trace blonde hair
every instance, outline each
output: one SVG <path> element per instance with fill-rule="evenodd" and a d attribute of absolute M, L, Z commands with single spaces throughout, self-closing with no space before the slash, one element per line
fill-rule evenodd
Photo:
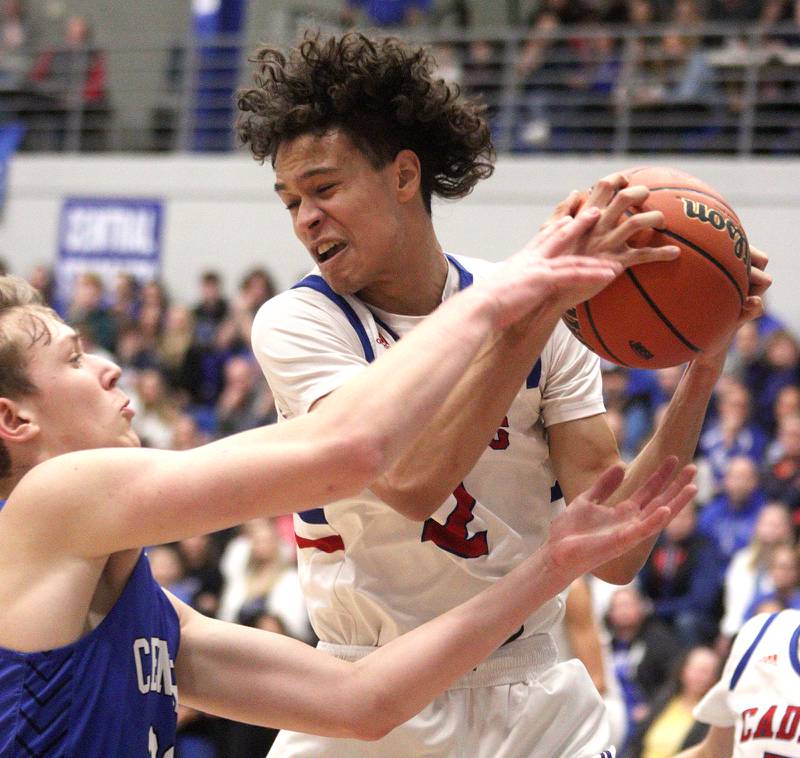
<path fill-rule="evenodd" d="M 0 397 L 13 398 L 28 396 L 36 393 L 38 389 L 28 375 L 29 348 L 41 340 L 49 342 L 52 336 L 45 320 L 46 316 L 61 320 L 54 310 L 43 304 L 40 294 L 33 286 L 23 279 L 12 275 L 2 275 L 0 279 Z M 0 441 L 0 478 L 7 477 L 12 463 L 6 446 Z"/>

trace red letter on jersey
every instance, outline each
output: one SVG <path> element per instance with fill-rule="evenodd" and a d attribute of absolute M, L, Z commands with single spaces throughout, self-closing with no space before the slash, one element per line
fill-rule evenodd
<path fill-rule="evenodd" d="M 748 718 L 757 715 L 758 709 L 756 708 L 750 708 L 743 711 L 742 716 L 743 724 L 742 733 L 740 738 L 740 742 L 748 741 L 752 737 L 753 733 L 751 728 L 747 727 L 746 723 Z"/>
<path fill-rule="evenodd" d="M 797 731 L 798 723 L 800 723 L 800 707 L 796 706 L 788 706 L 782 719 L 780 725 L 776 738 L 783 740 L 793 740 Z"/>
<path fill-rule="evenodd" d="M 777 706 L 773 705 L 764 713 L 759 722 L 758 726 L 754 735 L 754 739 L 761 738 L 774 738 L 774 732 L 772 723 Z"/>
<path fill-rule="evenodd" d="M 497 431 L 495 437 L 490 442 L 491 449 L 498 450 L 505 450 L 509 445 L 509 435 L 507 429 L 509 425 L 507 416 L 503 418 L 500 427 Z"/>
<path fill-rule="evenodd" d="M 430 518 L 425 522 L 421 538 L 422 542 L 430 540 L 440 548 L 459 556 L 466 558 L 473 558 L 488 554 L 488 544 L 485 530 L 476 533 L 470 537 L 467 531 L 467 523 L 473 519 L 472 511 L 477 501 L 467 492 L 462 482 L 453 493 L 456 499 L 457 506 L 448 516 L 444 525 Z"/>

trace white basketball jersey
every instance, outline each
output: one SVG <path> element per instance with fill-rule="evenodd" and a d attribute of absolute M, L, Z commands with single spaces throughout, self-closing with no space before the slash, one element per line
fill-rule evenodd
<path fill-rule="evenodd" d="M 800 758 L 800 660 L 798 656 L 798 642 L 800 638 L 800 610 L 785 610 L 775 614 L 761 614 L 749 620 L 742 628 L 736 640 L 720 680 L 694 709 L 697 720 L 720 727 L 735 727 L 733 758 Z"/>
<path fill-rule="evenodd" d="M 487 450 L 453 495 L 424 523 L 412 521 L 398 514 L 370 492 L 295 516 L 299 570 L 313 627 L 321 640 L 344 645 L 381 645 L 468 599 L 502 576 L 538 547 L 546 537 L 551 519 L 564 508 L 564 502 L 550 467 L 546 426 L 604 412 L 599 362 L 559 323 L 520 391 Z M 409 331 L 422 317 L 398 316 L 371 309 L 355 297 L 334 295 L 319 276 L 312 276 L 269 301 L 260 309 L 253 326 L 253 349 L 274 394 L 280 421 L 306 413 L 314 402 L 347 381 Z M 444 297 L 448 297 L 497 265 L 485 261 L 451 257 Z M 563 612 L 563 598 L 553 598 L 528 619 L 519 635 L 547 632 Z M 448 344 L 441 344 L 442 360 L 447 360 Z"/>

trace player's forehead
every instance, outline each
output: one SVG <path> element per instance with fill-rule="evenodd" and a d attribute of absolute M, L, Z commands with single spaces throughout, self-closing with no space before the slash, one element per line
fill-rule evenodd
<path fill-rule="evenodd" d="M 348 136 L 338 129 L 334 129 L 321 134 L 307 133 L 282 142 L 276 152 L 274 164 L 276 179 L 275 191 L 280 191 L 293 185 L 321 175 L 331 175 L 349 170 L 362 162 L 368 163 L 366 158 L 354 145 Z"/>

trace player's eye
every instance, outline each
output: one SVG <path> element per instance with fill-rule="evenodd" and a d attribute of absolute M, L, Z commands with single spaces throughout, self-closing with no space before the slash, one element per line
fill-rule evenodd
<path fill-rule="evenodd" d="M 290 211 L 296 209 L 299 205 L 299 201 L 294 200 L 286 203 L 285 204 L 285 208 Z"/>
<path fill-rule="evenodd" d="M 321 185 L 317 190 L 318 194 L 326 194 L 336 186 L 333 182 L 329 184 Z"/>
<path fill-rule="evenodd" d="M 70 356 L 69 361 L 72 365 L 79 368 L 82 364 L 83 353 L 75 352 Z"/>

